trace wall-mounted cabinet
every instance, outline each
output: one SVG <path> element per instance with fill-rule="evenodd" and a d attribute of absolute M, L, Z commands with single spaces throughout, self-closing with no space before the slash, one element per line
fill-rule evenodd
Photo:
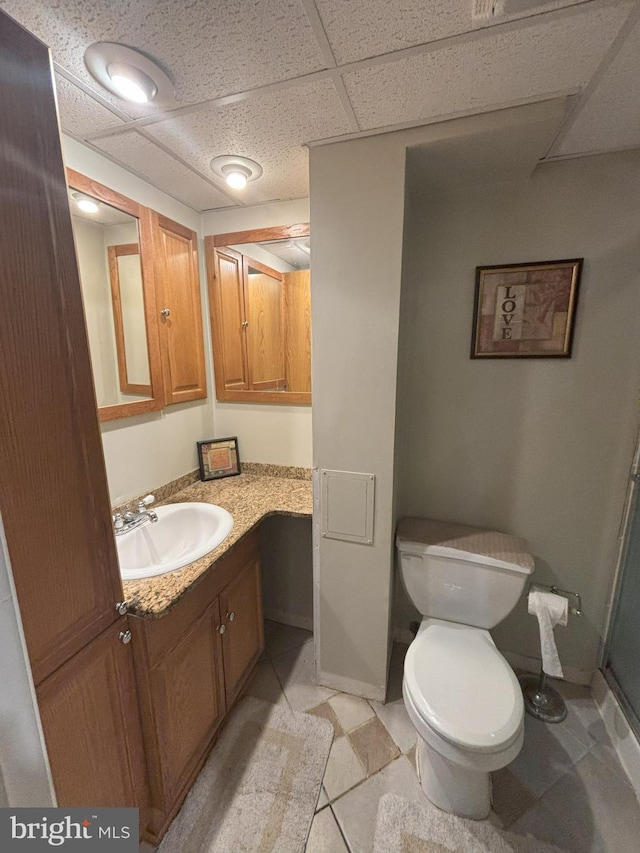
<path fill-rule="evenodd" d="M 158 410 L 170 404 L 206 398 L 206 379 L 197 250 L 197 235 L 189 229 L 68 168 L 69 197 L 97 401 L 100 420 L 111 420 Z"/>
<path fill-rule="evenodd" d="M 309 224 L 297 225 L 205 237 L 217 400 L 223 401 L 298 404 L 311 404 L 311 334 L 310 311 Z"/>

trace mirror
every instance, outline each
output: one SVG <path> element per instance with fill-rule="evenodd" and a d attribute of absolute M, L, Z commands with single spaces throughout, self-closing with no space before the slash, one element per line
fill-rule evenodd
<path fill-rule="evenodd" d="M 109 420 L 159 409 L 161 404 L 157 379 L 158 347 L 154 320 L 153 275 L 148 210 L 141 205 L 78 173 L 68 169 L 69 200 L 83 299 L 96 396 L 100 420 Z"/>
<path fill-rule="evenodd" d="M 310 243 L 308 222 L 298 225 L 218 235 L 205 238 L 209 284 L 217 400 L 293 404 L 311 404 Z"/>

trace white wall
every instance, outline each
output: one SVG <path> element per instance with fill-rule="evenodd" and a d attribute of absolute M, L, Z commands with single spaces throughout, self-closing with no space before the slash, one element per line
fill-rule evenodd
<path fill-rule="evenodd" d="M 56 805 L 36 701 L 35 693 L 9 561 L 1 518 L 0 519 L 0 647 L 3 651 L 0 655 L 0 735 L 0 807 L 44 807 Z"/>
<path fill-rule="evenodd" d="M 214 401 L 215 437 L 238 435 L 241 460 L 304 467 L 312 467 L 311 406 L 289 406 L 243 403 L 223 403 Z M 293 224 L 309 221 L 309 199 L 302 199 L 229 210 L 211 211 L 202 213 L 202 234 L 207 235 Z M 312 276 L 312 293 L 315 282 Z"/>
<path fill-rule="evenodd" d="M 211 371 L 212 364 L 203 249 L 200 245 L 202 307 L 208 382 L 208 396 L 206 400 L 169 406 L 160 412 L 103 423 L 101 429 L 111 501 L 116 504 L 173 479 L 197 467 L 196 441 L 215 436 L 213 418 L 213 385 Z M 200 214 L 73 139 L 63 136 L 63 149 L 66 165 L 88 176 L 192 229 L 201 235 Z"/>
<path fill-rule="evenodd" d="M 540 165 L 528 181 L 463 189 L 438 194 L 413 185 L 407 218 L 401 330 L 401 354 L 398 420 L 403 426 L 398 494 L 400 514 L 423 515 L 497 528 L 528 538 L 536 557 L 536 580 L 580 592 L 585 616 L 556 631 L 561 660 L 572 669 L 586 674 L 595 668 L 614 568 L 617 538 L 638 421 L 640 264 L 640 151 Z M 475 266 L 575 257 L 585 257 L 571 360 L 470 360 Z M 527 615 L 524 599 L 511 616 L 493 632 L 501 649 L 529 657 L 539 657 L 536 622 Z M 401 606 L 396 615 L 403 629 L 413 611 Z"/>

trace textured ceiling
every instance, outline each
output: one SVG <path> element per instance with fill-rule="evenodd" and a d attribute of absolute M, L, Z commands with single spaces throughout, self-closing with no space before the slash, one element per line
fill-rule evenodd
<path fill-rule="evenodd" d="M 199 211 L 307 196 L 307 144 L 386 131 L 571 94 L 574 104 L 548 153 L 549 158 L 640 146 L 640 118 L 636 94 L 640 86 L 640 3 L 635 0 L 542 0 L 525 14 L 493 19 L 490 25 L 472 19 L 472 0 L 312 0 L 109 0 L 0 0 L 0 6 L 52 48 L 62 129 Z M 83 53 L 95 41 L 118 41 L 147 53 L 163 67 L 175 84 L 176 98 L 172 104 L 139 106 L 124 102 L 100 87 L 84 67 Z M 221 154 L 239 154 L 260 162 L 264 176 L 241 192 L 229 189 L 209 168 L 210 159 Z"/>

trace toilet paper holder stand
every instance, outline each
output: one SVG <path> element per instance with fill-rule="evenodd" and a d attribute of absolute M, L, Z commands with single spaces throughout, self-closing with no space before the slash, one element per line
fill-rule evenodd
<path fill-rule="evenodd" d="M 525 707 L 526 711 L 535 717 L 545 722 L 553 723 L 560 722 L 567 717 L 567 708 L 563 699 L 554 687 L 548 683 L 547 676 L 541 666 L 539 675 L 521 675 L 519 681 L 522 688 Z M 533 582 L 528 586 L 527 595 L 531 589 L 543 590 L 569 598 L 569 613 L 578 617 L 582 616 L 582 608 L 581 597 L 579 593 L 561 589 L 554 585 L 547 585 Z"/>

